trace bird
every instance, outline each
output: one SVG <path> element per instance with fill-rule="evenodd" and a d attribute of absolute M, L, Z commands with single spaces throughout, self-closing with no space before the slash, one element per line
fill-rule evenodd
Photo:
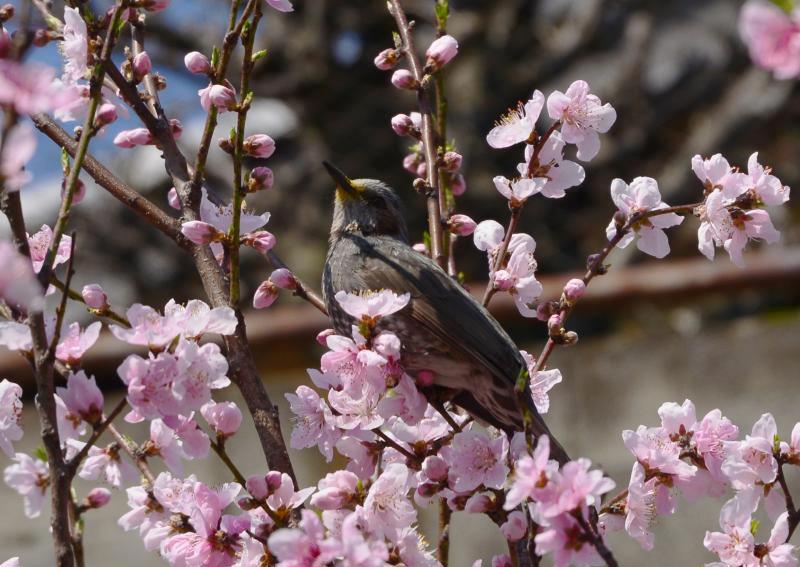
<path fill-rule="evenodd" d="M 491 314 L 433 260 L 410 247 L 407 227 L 397 193 L 382 181 L 371 179 L 350 179 L 333 164 L 322 162 L 335 184 L 334 207 L 327 254 L 322 277 L 323 298 L 334 330 L 340 334 L 349 334 L 355 321 L 334 299 L 339 291 L 362 294 L 387 289 L 399 294 L 410 293 L 408 307 L 379 320 L 378 331 L 392 331 L 402 341 L 401 363 L 406 373 L 415 378 L 424 370 L 433 374 L 433 388 L 424 389 L 431 403 L 449 401 L 480 421 L 511 434 L 523 430 L 523 417 L 515 387 L 520 372 L 527 370 L 527 365 L 516 345 Z M 524 397 L 533 418 L 531 428 L 534 436 L 547 435 L 550 439 L 550 457 L 564 463 L 569 460 L 566 452 L 553 435 L 536 409 L 528 389 Z"/>

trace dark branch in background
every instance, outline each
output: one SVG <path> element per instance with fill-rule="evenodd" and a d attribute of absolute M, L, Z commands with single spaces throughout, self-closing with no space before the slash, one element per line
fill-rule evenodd
<path fill-rule="evenodd" d="M 394 18 L 402 41 L 402 49 L 409 62 L 410 69 L 417 83 L 417 95 L 420 114 L 422 115 L 422 139 L 427 167 L 427 179 L 425 189 L 427 204 L 429 233 L 431 242 L 431 253 L 434 259 L 442 268 L 446 270 L 447 260 L 443 249 L 442 222 L 439 199 L 439 171 L 433 117 L 427 82 L 423 81 L 425 74 L 415 51 L 414 42 L 411 27 L 399 0 L 388 0 L 389 11 Z"/>

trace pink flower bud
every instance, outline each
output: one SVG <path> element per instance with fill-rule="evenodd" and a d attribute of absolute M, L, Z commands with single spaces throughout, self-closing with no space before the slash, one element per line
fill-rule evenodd
<path fill-rule="evenodd" d="M 137 81 L 141 81 L 152 69 L 152 63 L 150 58 L 146 51 L 142 51 L 133 58 L 132 66 L 134 79 Z"/>
<path fill-rule="evenodd" d="M 224 234 L 210 224 L 202 221 L 189 221 L 182 224 L 181 229 L 181 233 L 192 242 L 199 245 L 204 245 L 224 238 Z"/>
<path fill-rule="evenodd" d="M 437 455 L 426 457 L 422 464 L 422 473 L 429 479 L 436 482 L 443 481 L 448 477 L 448 467 L 446 461 Z"/>
<path fill-rule="evenodd" d="M 466 181 L 463 175 L 459 174 L 454 176 L 450 178 L 450 187 L 452 192 L 454 196 L 460 196 L 464 194 L 467 188 Z"/>
<path fill-rule="evenodd" d="M 261 166 L 263 167 L 256 167 L 251 171 L 248 182 L 248 192 L 254 192 L 269 189 L 274 184 L 274 176 L 273 172 L 270 168 Z"/>
<path fill-rule="evenodd" d="M 279 288 L 274 283 L 269 280 L 266 280 L 261 283 L 254 294 L 253 303 L 253 307 L 257 309 L 262 309 L 271 306 L 278 297 Z"/>
<path fill-rule="evenodd" d="M 78 179 L 75 189 L 73 193 L 72 202 L 73 205 L 78 204 L 84 200 L 86 193 L 86 186 L 82 180 Z M 62 180 L 61 195 L 62 200 L 65 196 L 66 190 L 66 179 Z"/>
<path fill-rule="evenodd" d="M 419 132 L 410 116 L 403 114 L 398 114 L 391 119 L 391 125 L 394 132 L 400 136 L 413 136 Z"/>
<path fill-rule="evenodd" d="M 233 109 L 236 105 L 236 93 L 230 84 L 226 82 L 228 84 L 210 84 L 205 88 L 198 91 L 203 109 L 208 112 L 212 106 L 216 107 L 221 113 Z"/>
<path fill-rule="evenodd" d="M 579 299 L 585 294 L 586 286 L 583 280 L 575 278 L 568 281 L 565 286 L 563 292 L 566 299 L 571 302 L 577 301 Z"/>
<path fill-rule="evenodd" d="M 229 437 L 233 435 L 237 432 L 241 425 L 243 417 L 241 411 L 234 402 L 225 402 L 215 403 L 211 402 L 202 406 L 200 411 L 204 418 L 215 431 L 218 437 Z"/>
<path fill-rule="evenodd" d="M 536 318 L 543 322 L 547 322 L 553 313 L 553 309 L 550 302 L 544 302 L 537 305 L 536 310 Z"/>
<path fill-rule="evenodd" d="M 276 286 L 282 289 L 293 290 L 297 289 L 297 282 L 291 271 L 285 268 L 281 268 L 273 271 L 269 278 Z"/>
<path fill-rule="evenodd" d="M 267 498 L 269 494 L 265 476 L 259 475 L 250 476 L 246 481 L 245 486 L 248 492 L 257 500 L 263 500 Z"/>
<path fill-rule="evenodd" d="M 500 526 L 501 532 L 508 541 L 517 541 L 523 538 L 527 531 L 527 519 L 524 513 L 520 511 L 515 511 L 510 513 L 506 522 Z"/>
<path fill-rule="evenodd" d="M 274 247 L 276 243 L 276 239 L 274 235 L 267 231 L 261 230 L 243 235 L 241 239 L 242 244 L 253 248 L 260 253 L 265 254 Z"/>
<path fill-rule="evenodd" d="M 431 483 L 421 483 L 417 488 L 417 492 L 421 497 L 426 498 L 431 498 L 439 492 L 440 488 L 437 484 Z"/>
<path fill-rule="evenodd" d="M 556 313 L 551 315 L 547 322 L 548 330 L 551 335 L 555 335 L 559 334 L 561 330 L 563 325 L 563 321 L 560 313 Z"/>
<path fill-rule="evenodd" d="M 468 513 L 483 513 L 488 511 L 494 507 L 494 504 L 492 500 L 488 495 L 481 493 L 475 493 L 465 502 L 464 510 Z"/>
<path fill-rule="evenodd" d="M 417 384 L 421 387 L 427 387 L 433 385 L 435 378 L 435 376 L 433 372 L 429 370 L 420 370 L 417 375 Z"/>
<path fill-rule="evenodd" d="M 209 59 L 203 54 L 197 51 L 193 51 L 186 54 L 184 58 L 184 64 L 188 71 L 195 74 L 209 74 L 211 71 L 211 65 Z"/>
<path fill-rule="evenodd" d="M 111 492 L 105 488 L 98 487 L 91 490 L 86 497 L 85 504 L 87 508 L 96 509 L 103 507 L 111 500 Z"/>
<path fill-rule="evenodd" d="M 259 158 L 268 158 L 275 152 L 275 141 L 269 136 L 265 134 L 257 134 L 246 137 L 244 141 L 243 149 L 245 153 L 251 156 Z"/>
<path fill-rule="evenodd" d="M 458 42 L 451 35 L 445 35 L 435 40 L 426 51 L 427 65 L 436 70 L 444 66 L 456 56 L 458 52 Z"/>
<path fill-rule="evenodd" d="M 420 155 L 415 153 L 406 155 L 403 160 L 403 166 L 409 173 L 416 174 L 420 161 Z"/>
<path fill-rule="evenodd" d="M 394 72 L 391 78 L 392 85 L 399 89 L 417 89 L 418 83 L 411 72 L 405 69 L 401 69 Z"/>
<path fill-rule="evenodd" d="M 86 305 L 91 308 L 102 311 L 108 308 L 107 295 L 99 284 L 88 284 L 82 288 L 81 295 Z"/>
<path fill-rule="evenodd" d="M 126 130 L 121 132 L 114 138 L 113 143 L 117 146 L 123 148 L 130 148 L 141 145 L 148 145 L 152 143 L 152 137 L 149 131 L 145 128 L 134 128 L 136 129 Z"/>
<path fill-rule="evenodd" d="M 176 210 L 181 210 L 181 203 L 176 188 L 172 187 L 168 192 L 167 199 L 168 199 L 168 203 L 170 207 Z"/>
<path fill-rule="evenodd" d="M 170 4 L 170 0 L 147 0 L 143 3 L 143 7 L 147 10 L 152 12 L 156 12 L 161 11 L 167 8 Z"/>
<path fill-rule="evenodd" d="M 453 214 L 448 220 L 448 228 L 451 233 L 462 237 L 471 235 L 476 230 L 477 223 L 467 215 L 459 214 Z"/>
<path fill-rule="evenodd" d="M 422 178 L 426 178 L 427 176 L 427 162 L 425 161 L 420 161 L 420 162 L 417 167 L 416 174 L 418 177 Z"/>
<path fill-rule="evenodd" d="M 99 108 L 95 116 L 95 128 L 101 128 L 117 120 L 118 116 L 117 109 L 115 105 L 111 103 L 104 103 Z"/>
<path fill-rule="evenodd" d="M 171 132 L 173 139 L 178 139 L 182 136 L 183 128 L 182 123 L 177 119 L 170 119 L 170 124 Z"/>
<path fill-rule="evenodd" d="M 330 329 L 325 329 L 316 335 L 316 340 L 319 344 L 323 346 L 327 346 L 327 339 L 328 337 L 336 334 L 336 330 L 328 328 Z"/>
<path fill-rule="evenodd" d="M 442 168 L 448 172 L 453 173 L 459 170 L 462 166 L 463 158 L 459 153 L 453 151 L 449 151 L 444 154 L 442 161 Z"/>
<path fill-rule="evenodd" d="M 374 63 L 377 68 L 381 70 L 390 70 L 395 67 L 399 59 L 399 53 L 396 49 L 388 48 L 379 53 L 374 59 Z"/>
<path fill-rule="evenodd" d="M 514 283 L 514 277 L 506 270 L 497 270 L 492 276 L 493 285 L 497 290 L 502 291 L 507 291 L 513 287 Z"/>

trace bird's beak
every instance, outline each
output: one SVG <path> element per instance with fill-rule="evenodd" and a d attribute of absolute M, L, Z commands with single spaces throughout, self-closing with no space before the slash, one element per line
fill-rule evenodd
<path fill-rule="evenodd" d="M 339 169 L 327 161 L 323 161 L 323 165 L 326 169 L 328 173 L 335 182 L 337 191 L 337 198 L 341 199 L 352 198 L 360 198 L 360 193 L 362 192 L 362 188 L 351 180 Z"/>

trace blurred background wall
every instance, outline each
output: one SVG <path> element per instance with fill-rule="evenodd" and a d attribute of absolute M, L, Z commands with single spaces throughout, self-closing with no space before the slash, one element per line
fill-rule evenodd
<path fill-rule="evenodd" d="M 560 200 L 533 199 L 524 210 L 520 229 L 537 239 L 537 260 L 550 295 L 605 242 L 605 227 L 614 209 L 607 192 L 611 179 L 648 175 L 658 180 L 664 200 L 673 205 L 699 200 L 701 188 L 688 166 L 692 155 L 721 152 L 741 167 L 754 150 L 788 186 L 798 186 L 799 93 L 794 81 L 779 82 L 752 65 L 735 29 L 740 2 L 733 0 L 493 0 L 452 0 L 448 31 L 460 41 L 460 55 L 447 69 L 449 132 L 463 156 L 468 187 L 458 209 L 479 221 L 492 217 L 505 224 L 507 210 L 490 181 L 495 174 L 512 174 L 520 152 L 491 150 L 483 140 L 498 115 L 537 88 L 547 94 L 581 77 L 618 110 L 618 121 L 603 140 L 601 154 L 586 167 L 587 181 Z M 597 281 L 570 323 L 582 339 L 576 347 L 556 351 L 551 363 L 562 370 L 565 382 L 555 388 L 549 420 L 573 455 L 585 455 L 603 467 L 620 484 L 627 484 L 632 458 L 621 444 L 620 430 L 656 422 L 659 403 L 693 398 L 701 415 L 717 406 L 746 432 L 763 411 L 773 411 L 785 436 L 799 419 L 800 268 L 798 206 L 791 202 L 772 216 L 785 248 L 751 259 L 754 270 L 731 270 L 726 256 L 711 265 L 696 252 L 696 220 L 669 232 L 673 255 L 657 264 L 630 249 L 614 253 L 608 282 Z M 267 164 L 275 170 L 276 187 L 247 201 L 251 208 L 273 213 L 268 228 L 279 237 L 276 250 L 302 278 L 317 285 L 324 257 L 332 194 L 321 160 L 332 160 L 351 176 L 383 178 L 401 192 L 413 234 L 421 238 L 425 207 L 400 163 L 409 143 L 391 133 L 390 117 L 415 109 L 413 96 L 390 87 L 388 74 L 373 67 L 373 55 L 391 44 L 392 23 L 382 2 L 359 0 L 296 0 L 297 11 L 287 16 L 268 10 L 258 43 L 270 53 L 256 66 L 255 101 L 248 129 L 273 135 L 279 148 Z M 74 224 L 81 233 L 75 284 L 100 282 L 118 307 L 137 301 L 156 305 L 203 295 L 193 270 L 172 246 L 86 179 L 90 195 L 74 212 Z M 181 142 L 190 152 L 199 137 L 203 117 L 195 91 L 206 85 L 183 71 L 183 54 L 221 41 L 226 1 L 174 0 L 170 9 L 149 19 L 149 53 L 169 86 L 162 99 L 169 115 L 182 119 L 185 129 Z M 272 309 L 247 316 L 267 388 L 277 401 L 305 379 L 304 368 L 317 366 L 321 349 L 312 338 L 326 323 L 306 304 L 284 295 Z M 658 520 L 655 552 L 649 556 L 623 536 L 613 538 L 623 565 L 697 565 L 713 559 L 701 546 L 704 529 L 716 529 L 720 501 L 680 504 L 677 516 Z M 155 147 L 118 151 L 109 142 L 118 129 L 135 127 L 131 119 L 119 121 L 91 151 L 109 160 L 112 169 L 165 209 L 169 183 Z M 88 564 L 159 565 L 156 556 L 141 557 L 138 537 L 120 534 L 114 523 L 125 508 L 124 494 L 118 494 L 112 506 L 88 517 Z M 1 486 L 0 545 L 4 555 L 21 554 L 25 566 L 50 564 L 44 519 L 22 522 L 20 498 Z M 33 168 L 36 181 L 22 195 L 31 228 L 54 221 L 60 183 L 57 150 L 42 140 Z M 504 548 L 497 532 L 487 521 L 456 515 L 452 565 L 468 565 L 467 556 L 490 557 Z M 522 349 L 539 352 L 545 328 L 497 302 L 498 314 Z M 97 346 L 89 366 L 110 391 L 118 385 L 114 370 L 127 352 L 119 342 L 107 339 Z M 407 0 L 420 47 L 433 40 L 432 0 Z M 485 257 L 465 238 L 455 252 L 469 283 L 485 280 Z M 251 430 L 231 445 L 249 474 L 264 470 Z M 230 168 L 226 153 L 212 148 L 209 182 L 221 195 L 229 191 Z M 246 254 L 244 293 L 249 295 L 271 270 L 259 256 Z M 319 477 L 323 463 L 312 450 L 297 454 L 300 480 L 306 485 Z M 25 377 L 25 367 L 7 351 L 1 351 L 0 378 Z M 35 447 L 35 416 L 26 414 L 24 451 Z M 224 470 L 209 461 L 202 472 L 211 480 L 227 481 Z M 49 46 L 36 56 L 55 65 L 59 55 Z M 224 136 L 230 125 L 223 120 L 217 132 Z"/>

